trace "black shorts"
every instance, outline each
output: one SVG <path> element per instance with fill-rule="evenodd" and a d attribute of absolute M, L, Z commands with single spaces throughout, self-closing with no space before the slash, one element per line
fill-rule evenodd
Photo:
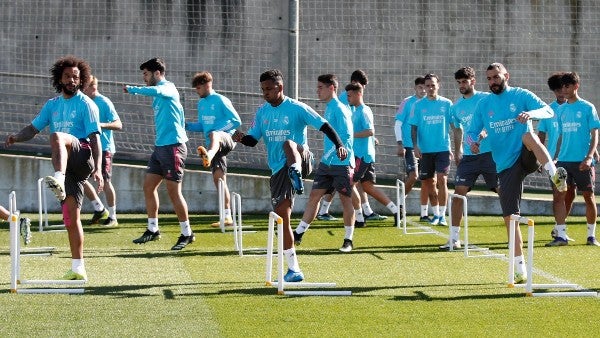
<path fill-rule="evenodd" d="M 271 203 L 274 209 L 283 201 L 287 199 L 291 200 L 293 207 L 295 193 L 289 175 L 289 166 L 286 165 L 276 173 L 270 177 Z M 303 148 L 301 152 L 302 162 L 301 167 L 303 180 L 311 173 L 314 160 L 313 154 L 307 148 Z"/>
<path fill-rule="evenodd" d="M 466 186 L 470 189 L 474 186 L 479 175 L 482 175 L 485 181 L 487 188 L 496 192 L 498 185 L 498 176 L 495 162 L 494 161 L 491 152 L 481 153 L 483 154 L 471 155 L 464 155 L 457 168 L 455 179 L 455 186 Z"/>
<path fill-rule="evenodd" d="M 444 152 L 423 153 L 420 163 L 421 167 L 420 170 L 419 179 L 422 180 L 433 178 L 436 173 L 448 174 L 450 167 L 450 151 L 442 151 Z"/>
<path fill-rule="evenodd" d="M 595 169 L 593 166 L 590 170 L 584 171 L 580 171 L 579 166 L 581 162 L 568 162 L 560 161 L 556 163 L 556 167 L 563 167 L 567 172 L 567 185 L 576 185 L 578 191 L 585 192 L 583 191 L 594 192 L 595 173 Z"/>
<path fill-rule="evenodd" d="M 221 131 L 214 131 L 211 133 L 219 133 L 219 138 L 220 140 L 219 145 L 219 149 L 215 155 L 211 162 L 211 172 L 214 174 L 216 170 L 220 169 L 225 175 L 227 172 L 227 164 L 226 155 L 234 149 L 236 145 L 231 136 L 231 134 Z"/>
<path fill-rule="evenodd" d="M 322 163 L 320 163 L 315 173 L 312 189 L 325 189 L 327 193 L 335 191 L 346 196 L 351 196 L 352 192 L 352 184 L 351 184 L 353 173 L 351 166 L 341 165 L 334 165 L 330 166 Z"/>
<path fill-rule="evenodd" d="M 94 168 L 94 162 L 92 157 L 92 153 L 90 145 L 87 140 L 79 140 L 74 137 L 73 138 L 70 151 L 68 155 L 67 166 L 65 174 L 65 192 L 67 196 L 73 196 L 75 199 L 79 208 L 81 208 L 84 195 L 83 185 L 88 179 Z"/>
<path fill-rule="evenodd" d="M 365 162 L 360 158 L 355 157 L 356 166 L 354 169 L 353 182 L 371 182 L 376 183 L 376 176 L 374 167 L 374 163 L 369 163 Z"/>
<path fill-rule="evenodd" d="M 500 202 L 504 218 L 513 214 L 520 214 L 520 202 L 522 197 L 523 185 L 523 181 L 526 176 L 536 171 L 539 167 L 534 153 L 523 146 L 519 157 L 511 167 L 506 169 L 499 173 L 499 192 Z"/>
<path fill-rule="evenodd" d="M 181 182 L 183 177 L 185 165 L 185 161 L 187 157 L 187 148 L 185 144 L 178 143 L 178 144 L 162 146 L 156 146 L 148 163 L 147 169 L 147 173 L 159 175 L 165 179 L 177 182 Z"/>

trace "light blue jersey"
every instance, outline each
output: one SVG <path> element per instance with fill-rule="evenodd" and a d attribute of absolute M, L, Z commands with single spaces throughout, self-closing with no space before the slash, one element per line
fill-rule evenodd
<path fill-rule="evenodd" d="M 206 137 L 206 142 L 207 146 L 210 146 L 210 139 L 206 136 L 213 131 L 221 131 L 233 134 L 237 128 L 241 125 L 241 120 L 231 101 L 226 97 L 212 90 L 211 91 L 208 96 L 200 99 L 197 104 L 198 118 L 198 122 L 188 122 L 186 125 L 186 130 L 197 132 L 203 132 Z"/>
<path fill-rule="evenodd" d="M 554 111 L 555 115 L 551 118 L 540 120 L 537 126 L 539 132 L 544 132 L 546 135 L 546 147 L 551 157 L 554 159 L 556 154 L 558 140 L 560 135 L 559 126 L 559 109 L 557 109 L 561 106 L 556 100 L 549 105 Z"/>
<path fill-rule="evenodd" d="M 349 108 L 351 112 L 354 112 L 355 108 L 355 107 L 349 104 L 347 93 L 348 92 L 344 91 L 338 96 L 339 101 L 341 102 Z"/>
<path fill-rule="evenodd" d="M 450 125 L 451 121 L 450 110 L 452 103 L 449 99 L 438 95 L 435 99 L 425 97 L 415 103 L 409 118 L 409 124 L 417 127 L 417 145 L 422 153 L 430 153 L 450 151 Z"/>
<path fill-rule="evenodd" d="M 110 99 L 103 95 L 99 93 L 93 98 L 94 103 L 98 106 L 99 112 L 99 121 L 102 123 L 109 123 L 120 119 L 113 104 Z M 107 151 L 113 154 L 116 152 L 116 149 L 113 136 L 113 130 L 107 129 L 103 129 L 100 137 L 103 151 Z"/>
<path fill-rule="evenodd" d="M 73 97 L 66 99 L 62 95 L 52 98 L 45 103 L 40 112 L 32 121 L 32 125 L 40 132 L 48 125 L 50 133 L 60 132 L 69 134 L 79 139 L 87 139 L 90 134 L 101 132 L 99 121 L 99 111 L 97 106 L 91 99 L 78 90 Z"/>
<path fill-rule="evenodd" d="M 473 114 L 479 101 L 489 93 L 474 91 L 473 95 L 468 98 L 460 97 L 451 107 L 452 120 L 455 127 L 463 130 L 463 155 L 473 155 L 473 154 L 467 142 L 467 135 L 466 130 L 468 130 L 471 124 L 473 118 Z M 480 153 L 486 153 L 491 151 L 490 141 L 484 138 L 480 143 Z"/>
<path fill-rule="evenodd" d="M 337 148 L 328 137 L 324 137 L 324 141 L 323 154 L 321 162 L 327 165 L 345 165 L 353 167 L 355 165 L 353 149 L 353 137 L 352 114 L 348 107 L 334 97 L 327 103 L 324 114 L 325 119 L 329 122 L 333 129 L 336 131 L 340 138 L 344 147 L 348 150 L 348 155 L 346 159 L 340 160 L 337 155 Z"/>
<path fill-rule="evenodd" d="M 269 167 L 273 175 L 280 171 L 286 165 L 286 158 L 283 146 L 285 141 L 290 140 L 300 145 L 307 146 L 307 126 L 309 125 L 318 130 L 327 121 L 307 105 L 303 103 L 285 96 L 283 102 L 275 107 L 268 103 L 263 104 L 257 111 L 252 125 L 248 131 L 248 134 L 257 140 L 264 138 L 264 142 L 267 150 L 267 158 Z"/>
<path fill-rule="evenodd" d="M 185 131 L 185 122 L 184 109 L 180 102 L 180 97 L 177 89 L 173 83 L 163 79 L 154 86 L 136 87 L 138 86 L 126 86 L 128 92 L 135 95 L 150 96 L 154 98 L 152 104 L 154 112 L 155 128 L 156 137 L 155 142 L 155 146 L 162 146 L 188 142 L 188 138 Z"/>
<path fill-rule="evenodd" d="M 375 131 L 373 120 L 373 114 L 371 109 L 367 105 L 363 104 L 356 107 L 352 115 L 352 120 L 354 133 L 360 132 L 366 130 L 370 130 Z M 359 138 L 355 136 L 353 146 L 354 156 L 362 159 L 366 163 L 371 163 L 375 162 L 375 155 L 374 136 Z"/>
<path fill-rule="evenodd" d="M 412 148 L 413 144 L 411 136 L 411 126 L 408 121 L 412 111 L 414 104 L 420 99 L 415 95 L 413 95 L 404 99 L 398 108 L 395 120 L 401 122 L 402 124 L 401 130 L 402 134 L 402 139 L 403 147 L 408 148 Z"/>
<path fill-rule="evenodd" d="M 559 126 L 562 138 L 559 152 L 558 161 L 571 162 L 581 162 L 587 155 L 589 150 L 591 138 L 590 132 L 595 129 L 600 129 L 600 122 L 594 105 L 584 99 L 579 99 L 573 103 L 564 103 L 559 108 L 559 117 L 560 121 Z"/>
<path fill-rule="evenodd" d="M 532 118 L 537 119 L 553 117 L 553 111 L 549 106 L 533 93 L 523 88 L 507 86 L 501 94 L 491 94 L 481 99 L 475 111 L 471 125 L 467 131 L 468 135 L 467 143 L 470 144 L 476 141 L 481 132 L 485 127 L 492 150 L 492 154 L 498 173 L 512 166 L 520 156 L 523 145 L 522 138 L 523 134 L 533 130 L 531 120 L 524 124 L 517 121 L 516 117 L 523 112 L 528 112 Z"/>

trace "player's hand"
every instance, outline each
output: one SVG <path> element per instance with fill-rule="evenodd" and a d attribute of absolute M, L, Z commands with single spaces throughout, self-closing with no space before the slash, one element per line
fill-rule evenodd
<path fill-rule="evenodd" d="M 397 155 L 400 157 L 404 157 L 405 155 L 405 149 L 402 145 L 398 145 L 397 148 Z"/>
<path fill-rule="evenodd" d="M 471 144 L 470 147 L 472 153 L 475 154 L 475 155 L 480 153 L 480 146 L 478 142 L 475 142 Z"/>
<path fill-rule="evenodd" d="M 5 147 L 7 148 L 11 146 L 12 144 L 16 143 L 16 136 L 13 134 L 12 134 L 8 136 L 5 142 Z"/>
<path fill-rule="evenodd" d="M 341 147 L 337 149 L 337 155 L 339 159 L 343 161 L 344 160 L 347 158 L 348 154 L 348 152 L 346 148 L 345 147 Z"/>
<path fill-rule="evenodd" d="M 241 142 L 242 138 L 246 135 L 245 134 L 237 130 L 235 130 L 234 134 L 232 136 L 233 141 L 236 142 Z"/>
<path fill-rule="evenodd" d="M 582 171 L 589 171 L 592 167 L 592 157 L 587 157 L 580 163 L 579 168 L 579 170 Z"/>
<path fill-rule="evenodd" d="M 516 120 L 521 123 L 525 123 L 530 119 L 530 115 L 526 112 L 522 112 L 517 116 Z"/>
<path fill-rule="evenodd" d="M 374 137 L 374 142 L 375 146 L 378 146 L 380 143 L 378 139 L 379 138 Z"/>
<path fill-rule="evenodd" d="M 415 156 L 420 159 L 422 158 L 422 154 L 419 147 L 415 145 L 413 149 L 414 151 Z"/>
<path fill-rule="evenodd" d="M 129 93 L 127 87 L 127 85 L 123 85 L 123 92 L 125 93 Z"/>
<path fill-rule="evenodd" d="M 99 193 L 103 191 L 104 189 L 104 180 L 102 175 L 100 171 L 98 170 L 96 170 L 93 174 L 93 178 L 96 183 L 97 181 L 97 192 Z"/>

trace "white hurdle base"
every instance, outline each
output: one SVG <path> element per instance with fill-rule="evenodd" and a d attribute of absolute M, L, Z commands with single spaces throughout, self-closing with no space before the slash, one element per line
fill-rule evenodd
<path fill-rule="evenodd" d="M 266 269 L 266 286 L 277 286 L 279 295 L 298 296 L 350 296 L 353 292 L 344 290 L 285 290 L 286 287 L 303 288 L 332 288 L 336 287 L 336 283 L 300 282 L 284 282 L 284 275 L 283 233 L 283 219 L 274 212 L 269 212 L 268 236 L 266 260 L 267 264 Z M 275 223 L 277 223 L 277 281 L 272 281 L 273 253 L 273 241 L 275 234 Z"/>
<path fill-rule="evenodd" d="M 519 215 L 511 215 L 509 225 L 509 251 L 508 288 L 522 287 L 525 288 L 525 295 L 533 297 L 598 297 L 598 293 L 591 291 L 584 291 L 580 290 L 580 286 L 576 284 L 564 283 L 557 283 L 535 284 L 532 282 L 533 278 L 534 242 L 535 231 L 534 230 L 534 221 Z M 528 225 L 527 249 L 527 282 L 524 284 L 515 284 L 514 275 L 514 267 L 515 247 L 516 237 L 515 232 L 519 223 L 523 223 Z M 534 292 L 533 289 L 551 289 L 549 288 L 572 289 L 578 289 L 575 291 L 543 292 Z"/>
<path fill-rule="evenodd" d="M 43 183 L 44 179 L 43 177 L 38 179 L 37 183 L 38 203 L 39 230 L 39 232 L 62 232 L 66 231 L 64 224 L 54 225 L 49 225 L 48 221 L 47 198 L 46 193 L 47 189 L 44 189 Z"/>
<path fill-rule="evenodd" d="M 10 224 L 10 250 L 11 272 L 11 284 L 10 289 L 11 293 L 44 294 L 52 293 L 69 294 L 80 294 L 86 291 L 82 288 L 19 288 L 23 285 L 56 286 L 80 286 L 86 283 L 86 281 L 78 280 L 74 281 L 70 280 L 24 280 L 20 278 L 21 269 L 20 262 L 21 256 L 49 256 L 54 249 L 53 247 L 33 248 L 28 249 L 26 253 L 21 251 L 21 246 L 19 238 L 19 213 L 16 207 L 16 195 L 13 190 L 9 195 L 10 216 L 9 220 Z"/>
<path fill-rule="evenodd" d="M 244 230 L 244 228 L 250 228 L 253 226 L 244 226 L 242 220 L 241 195 L 235 192 L 231 192 L 231 207 L 233 219 L 233 225 L 234 247 L 238 252 L 240 256 L 264 256 L 266 253 L 267 247 L 259 248 L 243 248 L 243 235 L 249 233 L 256 233 L 256 230 Z M 256 252 L 256 254 L 245 254 L 245 252 Z M 257 253 L 262 251 L 262 254 Z"/>
<path fill-rule="evenodd" d="M 433 234 L 438 233 L 430 227 L 414 225 L 410 227 L 407 226 L 406 207 L 406 202 L 405 185 L 403 181 L 397 178 L 396 183 L 396 199 L 398 207 L 402 206 L 402 220 L 396 224 L 398 229 L 402 229 L 404 234 L 410 235 L 427 234 Z"/>
<path fill-rule="evenodd" d="M 448 196 L 449 224 L 450 236 L 452 231 L 453 222 L 452 215 L 452 207 L 454 198 L 462 200 L 463 204 L 462 212 L 463 218 L 463 234 L 464 256 L 467 257 L 478 257 L 490 258 L 503 257 L 506 255 L 491 252 L 488 248 L 475 246 L 469 244 L 469 231 L 468 208 L 467 200 L 466 196 L 463 196 L 458 194 L 450 193 Z M 453 247 L 450 245 L 450 251 L 454 251 Z"/>

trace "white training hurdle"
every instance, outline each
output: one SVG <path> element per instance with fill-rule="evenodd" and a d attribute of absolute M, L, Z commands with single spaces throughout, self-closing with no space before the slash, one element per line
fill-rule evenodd
<path fill-rule="evenodd" d="M 9 206 L 10 216 L 9 220 L 10 226 L 10 250 L 11 274 L 10 291 L 13 293 L 26 293 L 30 294 L 47 293 L 74 294 L 79 294 L 84 293 L 84 288 L 19 288 L 23 285 L 54 286 L 60 285 L 77 286 L 85 284 L 85 281 L 79 280 L 75 281 L 69 280 L 25 280 L 20 278 L 21 270 L 21 266 L 20 262 L 21 256 L 25 256 L 21 251 L 21 244 L 19 238 L 20 229 L 19 228 L 19 212 L 16 207 L 16 195 L 13 190 L 9 195 Z M 44 248 L 30 249 L 28 256 L 39 256 L 41 255 L 48 256 L 54 248 Z"/>
<path fill-rule="evenodd" d="M 302 290 L 304 291 L 285 290 L 286 287 L 309 288 L 331 288 L 336 287 L 336 283 L 321 283 L 299 282 L 284 282 L 284 270 L 283 237 L 283 219 L 274 212 L 269 212 L 267 253 L 266 256 L 266 286 L 277 286 L 279 295 L 300 296 L 350 296 L 352 291 L 340 290 Z M 273 253 L 273 242 L 275 234 L 275 223 L 277 223 L 277 271 L 277 281 L 272 281 Z"/>
<path fill-rule="evenodd" d="M 474 246 L 469 244 L 469 231 L 468 208 L 467 200 L 466 196 L 450 193 L 448 196 L 449 224 L 450 233 L 452 230 L 453 223 L 452 214 L 452 207 L 454 198 L 459 199 L 463 202 L 462 212 L 463 218 L 463 228 L 464 236 L 463 234 L 464 256 L 467 257 L 502 257 L 505 255 L 491 252 L 489 248 Z M 449 249 L 451 251 L 453 251 L 453 246 L 451 245 Z M 478 254 L 472 255 L 471 252 L 478 252 Z"/>
<path fill-rule="evenodd" d="M 511 215 L 509 225 L 509 254 L 508 283 L 508 287 L 525 287 L 525 296 L 544 297 L 597 297 L 599 293 L 591 291 L 572 291 L 550 292 L 533 292 L 533 288 L 540 289 L 558 288 L 567 289 L 577 289 L 580 287 L 576 284 L 560 283 L 538 284 L 533 284 L 534 238 L 534 220 L 516 215 Z M 515 246 L 516 237 L 515 232 L 519 223 L 523 223 L 528 225 L 527 249 L 527 280 L 525 284 L 515 284 L 514 275 L 514 268 Z"/>
<path fill-rule="evenodd" d="M 64 224 L 54 225 L 49 225 L 48 220 L 47 193 L 47 189 L 44 189 L 44 177 L 38 179 L 37 183 L 38 203 L 39 228 L 39 232 L 50 231 L 66 231 Z"/>
<path fill-rule="evenodd" d="M 403 181 L 397 178 L 396 183 L 396 199 L 398 207 L 402 206 L 402 220 L 396 224 L 398 229 L 402 229 L 404 234 L 412 235 L 421 234 L 433 234 L 438 233 L 431 228 L 426 226 L 414 225 L 410 227 L 407 226 L 406 206 L 406 202 L 405 185 Z"/>
<path fill-rule="evenodd" d="M 239 254 L 241 256 L 261 256 L 265 254 L 255 254 L 245 255 L 243 251 L 257 252 L 261 251 L 266 252 L 267 248 L 266 247 L 260 248 L 243 248 L 243 234 L 250 233 L 257 233 L 253 230 L 244 230 L 245 227 L 253 227 L 243 225 L 242 218 L 242 212 L 241 195 L 235 192 L 231 192 L 231 206 L 233 223 L 233 227 L 234 245 L 235 249 Z"/>

